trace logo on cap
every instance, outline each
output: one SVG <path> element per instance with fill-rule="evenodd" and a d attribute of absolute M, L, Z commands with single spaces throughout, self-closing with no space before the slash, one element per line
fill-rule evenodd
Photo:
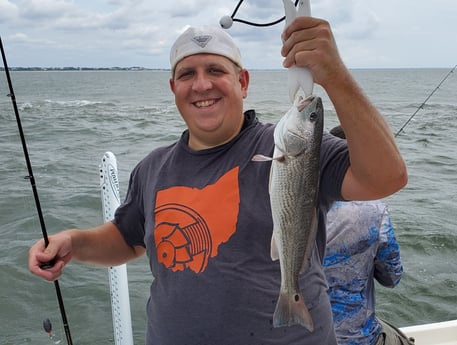
<path fill-rule="evenodd" d="M 198 36 L 194 36 L 192 39 L 194 42 L 202 48 L 204 48 L 212 38 L 212 36 L 208 35 L 200 35 Z"/>

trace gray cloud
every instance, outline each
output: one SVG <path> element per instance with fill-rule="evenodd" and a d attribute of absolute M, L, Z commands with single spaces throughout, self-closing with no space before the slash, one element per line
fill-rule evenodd
<path fill-rule="evenodd" d="M 168 68 L 168 50 L 178 33 L 183 31 L 187 25 L 218 24 L 220 18 L 233 12 L 239 0 L 177 0 L 172 2 L 141 0 L 0 0 L 0 17 L 2 39 L 14 56 L 14 63 L 19 66 L 34 66 L 45 61 L 47 66 L 60 66 L 69 64 L 91 66 L 123 66 L 140 65 L 153 68 Z M 457 4 L 454 0 L 437 0 L 433 3 L 410 0 L 399 1 L 351 0 L 344 1 L 324 0 L 311 0 L 313 15 L 328 20 L 331 24 L 342 56 L 349 67 L 434 67 L 454 65 L 457 52 L 455 41 Z M 282 59 L 280 55 L 281 42 L 280 35 L 284 27 L 283 23 L 271 28 L 253 28 L 235 22 L 229 31 L 240 46 L 246 67 L 255 68 L 281 68 Z M 237 12 L 237 18 L 263 23 L 283 17 L 282 1 L 277 0 L 245 0 Z M 427 45 L 433 45 L 433 53 L 423 47 Z"/>

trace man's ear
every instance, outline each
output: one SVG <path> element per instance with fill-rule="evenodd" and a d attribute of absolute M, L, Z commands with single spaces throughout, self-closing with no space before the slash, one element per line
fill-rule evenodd
<path fill-rule="evenodd" d="M 169 80 L 169 85 L 172 92 L 174 93 L 174 85 L 175 87 L 174 83 L 174 79 L 172 78 L 171 78 Z"/>
<path fill-rule="evenodd" d="M 247 96 L 250 78 L 250 76 L 248 70 L 244 69 L 242 69 L 239 74 L 239 81 L 241 86 L 243 99 L 244 98 L 248 97 Z"/>

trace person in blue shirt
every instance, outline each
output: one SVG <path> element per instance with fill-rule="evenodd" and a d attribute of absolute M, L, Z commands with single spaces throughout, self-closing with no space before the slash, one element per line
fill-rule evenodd
<path fill-rule="evenodd" d="M 394 231 L 387 207 L 382 201 L 378 200 L 371 201 L 335 201 L 327 214 L 327 241 L 326 254 L 324 260 L 324 270 L 329 288 L 329 293 L 338 345 L 351 345 L 414 344 L 413 340 L 408 338 L 397 328 L 379 319 L 375 313 L 375 279 L 383 286 L 393 288 L 399 283 L 403 272 L 399 245 L 395 237 Z M 342 128 L 338 126 L 331 130 L 331 134 L 344 139 Z"/>

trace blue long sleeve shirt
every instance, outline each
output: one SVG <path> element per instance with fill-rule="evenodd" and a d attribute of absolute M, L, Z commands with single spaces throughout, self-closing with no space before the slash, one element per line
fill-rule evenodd
<path fill-rule="evenodd" d="M 327 215 L 327 246 L 324 261 L 324 269 L 329 287 L 329 292 L 338 344 L 351 345 L 375 344 L 381 330 L 381 326 L 375 315 L 375 299 L 374 278 L 385 287 L 395 287 L 399 282 L 403 272 L 398 244 L 395 237 L 393 228 L 386 205 L 379 201 L 335 202 Z"/>

